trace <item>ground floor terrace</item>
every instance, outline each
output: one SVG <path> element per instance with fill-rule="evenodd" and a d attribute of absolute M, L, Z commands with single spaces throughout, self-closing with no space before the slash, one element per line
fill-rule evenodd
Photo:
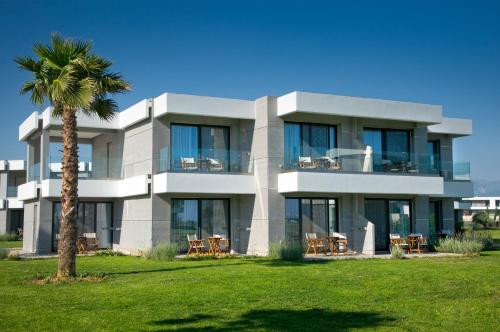
<path fill-rule="evenodd" d="M 222 238 L 228 252 L 240 254 L 266 255 L 272 243 L 298 243 L 306 247 L 307 233 L 323 239 L 338 234 L 346 239 L 345 245 L 349 252 L 370 255 L 389 251 L 391 233 L 405 238 L 412 234 L 421 234 L 426 237 L 431 237 L 444 233 L 453 233 L 455 229 L 455 215 L 452 198 L 435 198 L 424 196 L 384 196 L 353 194 L 322 196 L 290 196 L 276 195 L 267 208 L 275 213 L 273 218 L 262 216 L 259 207 L 262 203 L 253 195 L 178 195 L 152 195 L 127 199 L 80 199 L 77 211 L 78 237 L 90 241 L 95 248 L 110 248 L 135 254 L 159 243 L 176 243 L 181 253 L 187 252 L 189 248 L 188 237 L 203 241 L 204 249 L 209 250 L 210 237 Z M 58 199 L 40 199 L 25 203 L 24 213 L 25 217 L 24 250 L 44 254 L 56 251 L 59 235 L 61 205 Z"/>
<path fill-rule="evenodd" d="M 349 331 L 353 330 L 410 331 L 498 331 L 499 299 L 498 276 L 500 272 L 500 251 L 482 253 L 479 257 L 429 258 L 401 260 L 344 260 L 301 262 L 291 263 L 262 258 L 203 259 L 199 260 L 153 261 L 135 257 L 78 257 L 77 264 L 78 272 L 105 277 L 102 281 L 61 284 L 42 284 L 33 282 L 36 275 L 47 276 L 56 272 L 57 259 L 0 261 L 0 331 L 55 330 L 74 331 L 93 330 L 148 331 Z"/>

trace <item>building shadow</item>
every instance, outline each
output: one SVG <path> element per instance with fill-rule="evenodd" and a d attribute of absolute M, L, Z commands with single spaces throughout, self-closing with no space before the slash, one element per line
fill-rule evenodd
<path fill-rule="evenodd" d="M 200 314 L 185 318 L 165 319 L 151 322 L 152 325 L 158 326 L 160 331 L 193 331 L 197 330 L 210 331 L 233 331 L 238 330 L 249 331 L 258 330 L 281 331 L 348 331 L 352 329 L 365 328 L 374 328 L 382 326 L 390 327 L 396 319 L 374 312 L 331 311 L 323 309 L 292 310 L 286 309 L 268 309 L 266 310 L 251 310 L 241 315 L 241 317 L 233 321 L 225 322 L 220 322 L 221 317 Z M 204 320 L 208 321 L 200 327 L 200 322 Z M 191 325 L 196 323 L 196 327 Z"/>

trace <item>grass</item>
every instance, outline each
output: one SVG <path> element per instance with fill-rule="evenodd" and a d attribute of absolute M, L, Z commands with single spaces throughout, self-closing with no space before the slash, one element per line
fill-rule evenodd
<path fill-rule="evenodd" d="M 117 257 L 78 257 L 79 271 L 97 275 L 103 274 L 107 277 L 101 282 L 50 283 L 43 285 L 32 283 L 36 275 L 49 275 L 55 271 L 57 263 L 56 259 L 11 261 L 0 261 L 0 331 L 54 330 L 188 331 L 198 329 L 209 331 L 343 331 L 359 329 L 430 331 L 435 330 L 478 330 L 491 331 L 498 330 L 500 291 L 498 284 L 500 269 L 500 251 L 491 251 L 476 257 L 411 259 L 405 260 L 346 260 L 322 262 L 285 262 L 267 259 L 232 259 L 189 261 L 156 261 L 127 256 Z"/>
<path fill-rule="evenodd" d="M 480 231 L 485 233 L 491 235 L 493 242 L 496 247 L 500 247 L 500 228 L 490 228 L 488 229 L 480 230 Z"/>
<path fill-rule="evenodd" d="M 22 248 L 23 244 L 23 242 L 21 241 L 0 241 L 0 248 Z"/>

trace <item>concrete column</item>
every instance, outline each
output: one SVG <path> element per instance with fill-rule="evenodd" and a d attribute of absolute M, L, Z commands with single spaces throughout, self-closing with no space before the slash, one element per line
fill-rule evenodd
<path fill-rule="evenodd" d="M 262 97 L 256 101 L 256 116 L 251 153 L 254 159 L 254 171 L 256 183 L 256 190 L 247 253 L 252 254 L 267 255 L 270 244 L 284 240 L 284 198 L 278 191 L 277 177 L 281 171 L 280 167 L 283 162 L 284 145 L 283 122 L 277 115 L 277 97 Z"/>
<path fill-rule="evenodd" d="M 425 236 L 429 236 L 430 231 L 429 224 L 429 196 L 417 196 L 414 200 L 414 215 L 412 228 L 415 233 L 421 233 Z"/>
<path fill-rule="evenodd" d="M 427 127 L 418 127 L 413 130 L 413 151 L 414 155 L 411 159 L 417 166 L 418 169 L 422 172 L 428 172 L 428 155 L 427 140 L 428 142 Z"/>

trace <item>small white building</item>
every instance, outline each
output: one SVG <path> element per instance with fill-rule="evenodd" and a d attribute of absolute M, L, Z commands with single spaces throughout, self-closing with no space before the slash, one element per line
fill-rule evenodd
<path fill-rule="evenodd" d="M 0 234 L 11 232 L 18 232 L 23 229 L 24 210 L 23 209 L 23 201 L 17 199 L 17 188 L 26 182 L 26 162 L 23 160 L 0 160 Z"/>
<path fill-rule="evenodd" d="M 469 205 L 463 209 L 464 213 L 464 221 L 471 221 L 473 215 L 481 211 L 487 211 L 489 215 L 490 220 L 496 222 L 500 221 L 500 213 L 499 215 L 500 207 L 500 196 L 495 197 L 477 196 L 475 197 L 463 198 L 462 201 Z"/>

